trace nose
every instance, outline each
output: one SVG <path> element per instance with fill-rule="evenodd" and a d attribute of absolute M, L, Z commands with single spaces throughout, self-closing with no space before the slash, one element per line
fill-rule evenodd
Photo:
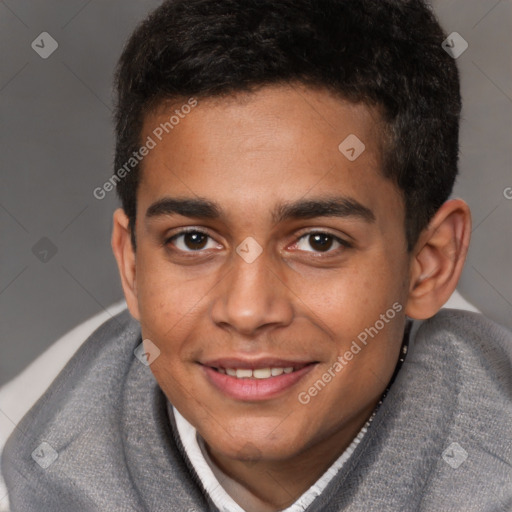
<path fill-rule="evenodd" d="M 211 312 L 213 322 L 218 326 L 249 337 L 260 334 L 263 330 L 286 326 L 291 323 L 293 316 L 292 293 L 286 285 L 284 278 L 278 274 L 278 268 L 271 268 L 269 259 L 264 252 L 255 261 L 247 262 L 237 254 L 233 254 L 231 265 L 226 276 L 217 287 L 217 295 L 214 300 Z"/>

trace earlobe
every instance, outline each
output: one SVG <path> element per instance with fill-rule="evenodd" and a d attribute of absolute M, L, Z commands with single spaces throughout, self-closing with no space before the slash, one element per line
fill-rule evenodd
<path fill-rule="evenodd" d="M 430 318 L 445 304 L 455 289 L 461 275 L 470 241 L 471 227 L 471 217 L 468 205 L 460 199 L 454 199 L 444 203 L 421 234 L 414 250 L 410 270 L 410 279 L 409 294 L 406 313 L 410 318 L 423 319 Z"/>
<path fill-rule="evenodd" d="M 136 261 L 134 249 L 131 242 L 131 234 L 129 226 L 129 220 L 122 208 L 115 210 L 113 217 L 113 226 L 111 242 L 113 252 L 117 262 L 123 289 L 128 308 L 132 316 L 139 321 L 140 318 L 138 305 L 136 279 Z"/>

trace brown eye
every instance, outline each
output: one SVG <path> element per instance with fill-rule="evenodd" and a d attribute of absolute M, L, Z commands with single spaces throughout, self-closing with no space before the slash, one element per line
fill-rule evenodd
<path fill-rule="evenodd" d="M 307 233 L 300 237 L 296 244 L 296 248 L 302 251 L 322 253 L 333 252 L 337 249 L 344 248 L 350 248 L 351 244 L 331 234 L 323 232 Z"/>
<path fill-rule="evenodd" d="M 184 235 L 184 242 L 187 247 L 192 250 L 198 250 L 204 248 L 206 244 L 208 237 L 204 233 L 196 232 L 191 232 L 193 233 L 188 233 Z"/>
<path fill-rule="evenodd" d="M 182 232 L 170 238 L 168 241 L 178 249 L 185 252 L 201 251 L 203 249 L 217 248 L 219 246 L 214 242 L 209 235 L 200 231 L 188 231 L 186 232 Z"/>
<path fill-rule="evenodd" d="M 313 234 L 309 236 L 309 244 L 314 250 L 322 252 L 328 251 L 332 246 L 334 241 L 332 236 L 325 234 Z"/>

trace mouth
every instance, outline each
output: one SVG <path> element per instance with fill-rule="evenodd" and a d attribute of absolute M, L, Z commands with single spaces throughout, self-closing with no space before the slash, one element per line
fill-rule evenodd
<path fill-rule="evenodd" d="M 239 379 L 266 379 L 279 376 L 283 374 L 289 374 L 302 369 L 306 364 L 298 366 L 275 367 L 253 368 L 223 368 L 225 367 L 212 368 L 222 374 Z"/>
<path fill-rule="evenodd" d="M 274 398 L 290 390 L 309 373 L 318 362 L 294 362 L 289 360 L 263 359 L 256 361 L 250 361 L 238 359 L 224 359 L 200 363 L 208 381 L 221 393 L 237 400 L 250 401 L 259 401 Z"/>

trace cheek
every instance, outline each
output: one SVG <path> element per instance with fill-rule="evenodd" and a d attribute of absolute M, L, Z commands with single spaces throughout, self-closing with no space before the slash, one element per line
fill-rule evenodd
<path fill-rule="evenodd" d="M 153 338 L 161 343 L 174 337 L 173 332 L 180 324 L 189 312 L 199 305 L 205 293 L 201 288 L 200 283 L 189 283 L 179 278 L 173 270 L 173 266 L 163 258 L 155 255 L 155 251 L 146 251 L 141 250 L 137 260 L 137 293 L 140 315 L 140 320 L 144 337 Z"/>
<path fill-rule="evenodd" d="M 340 268 L 335 273 L 321 277 L 317 275 L 315 279 L 296 280 L 295 288 L 305 305 L 313 314 L 309 318 L 317 320 L 319 326 L 330 333 L 334 339 L 343 340 L 355 337 L 366 328 L 373 325 L 394 303 L 403 301 L 403 279 L 401 266 L 390 262 L 378 261 L 368 258 L 368 262 L 363 261 L 348 268 Z"/>

